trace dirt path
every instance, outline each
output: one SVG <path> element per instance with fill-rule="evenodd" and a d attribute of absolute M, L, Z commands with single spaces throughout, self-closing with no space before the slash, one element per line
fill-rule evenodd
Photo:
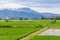
<path fill-rule="evenodd" d="M 28 40 L 32 37 L 39 34 L 41 32 L 47 29 L 48 28 L 45 28 L 41 29 L 29 35 L 24 38 L 20 39 L 21 40 Z"/>

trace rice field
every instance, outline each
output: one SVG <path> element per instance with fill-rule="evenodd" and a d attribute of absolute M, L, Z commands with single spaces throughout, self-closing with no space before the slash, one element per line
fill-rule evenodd
<path fill-rule="evenodd" d="M 17 40 L 17 38 L 19 38 L 23 36 L 36 30 L 38 29 L 36 28 L 0 28 L 0 40 Z"/>
<path fill-rule="evenodd" d="M 57 20 L 56 23 L 51 23 L 50 20 L 34 20 L 28 21 L 30 20 L 24 21 L 25 20 L 21 21 L 18 21 L 14 20 L 7 22 L 4 20 L 0 20 L 0 27 L 3 26 L 9 26 L 13 28 L 17 28 L 24 27 L 39 27 L 39 26 L 51 28 L 51 27 L 60 28 L 60 20 Z"/>
<path fill-rule="evenodd" d="M 54 23 L 51 23 L 50 20 L 43 20 L 39 23 L 45 27 L 47 27 L 48 29 L 48 30 L 45 31 L 40 34 L 37 35 L 32 37 L 30 40 L 60 40 L 60 20 L 58 20 Z M 50 30 L 49 28 L 53 28 L 51 29 Z M 41 34 L 42 34 L 42 35 L 41 36 Z"/>
<path fill-rule="evenodd" d="M 35 36 L 30 39 L 31 40 L 60 40 L 60 36 L 47 36 L 43 35 L 45 36 Z"/>
<path fill-rule="evenodd" d="M 25 20 L 27 21 L 23 20 L 24 21 L 18 20 L 19 21 L 15 20 L 11 20 L 13 21 L 9 20 L 7 23 L 5 20 L 0 20 L 0 40 L 15 40 L 20 37 L 25 35 L 26 34 L 30 33 L 36 30 L 41 29 L 45 27 L 50 28 L 60 28 L 60 20 L 57 20 L 56 23 L 51 23 L 50 20 Z M 57 38 L 58 38 L 58 40 L 60 39 L 59 38 L 60 36 L 38 36 L 38 35 L 34 37 L 29 40 L 41 40 L 39 39 L 44 40 L 51 40 L 52 39 L 53 40 Z"/>

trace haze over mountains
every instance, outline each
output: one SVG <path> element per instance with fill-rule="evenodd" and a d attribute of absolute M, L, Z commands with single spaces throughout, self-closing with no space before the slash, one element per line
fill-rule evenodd
<path fill-rule="evenodd" d="M 42 16 L 47 17 L 56 16 L 60 16 L 60 14 L 47 13 L 40 13 L 29 8 L 20 8 L 16 9 L 12 10 L 14 9 L 6 9 L 0 10 L 0 18 L 12 17 L 13 18 L 21 18 L 19 17 L 24 18 L 41 18 Z"/>

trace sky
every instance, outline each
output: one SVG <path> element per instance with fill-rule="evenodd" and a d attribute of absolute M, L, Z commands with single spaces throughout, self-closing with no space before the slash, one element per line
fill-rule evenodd
<path fill-rule="evenodd" d="M 26 7 L 30 8 L 41 13 L 42 12 L 49 12 L 53 13 L 60 14 L 60 0 L 0 0 L 0 9 L 7 8 L 9 9 L 10 8 L 14 9 Z"/>

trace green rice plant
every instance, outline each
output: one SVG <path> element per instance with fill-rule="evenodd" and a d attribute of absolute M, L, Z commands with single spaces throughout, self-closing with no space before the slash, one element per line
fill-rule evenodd
<path fill-rule="evenodd" d="M 0 28 L 0 40 L 17 40 L 15 39 L 19 38 L 23 36 L 36 30 L 38 30 L 38 28 Z"/>
<path fill-rule="evenodd" d="M 31 40 L 60 40 L 60 36 L 35 36 L 30 39 Z"/>

